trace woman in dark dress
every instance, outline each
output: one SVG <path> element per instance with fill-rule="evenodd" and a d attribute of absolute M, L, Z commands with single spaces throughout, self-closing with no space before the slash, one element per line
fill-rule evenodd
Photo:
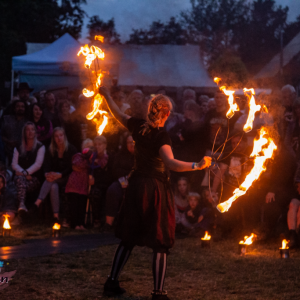
<path fill-rule="evenodd" d="M 172 108 L 171 102 L 166 96 L 158 95 L 152 99 L 149 105 L 147 121 L 129 116 L 121 112 L 110 96 L 107 88 L 102 87 L 98 90 L 105 98 L 111 112 L 117 120 L 131 132 L 135 143 L 135 162 L 134 169 L 129 179 L 129 183 L 124 200 L 121 207 L 116 229 L 116 235 L 121 241 L 114 258 L 111 273 L 104 286 L 104 294 L 108 296 L 115 296 L 126 291 L 119 286 L 118 278 L 122 269 L 127 261 L 134 246 L 147 246 L 153 249 L 153 262 L 152 267 L 154 282 L 154 290 L 152 294 L 152 299 L 169 299 L 163 288 L 166 270 L 167 253 L 174 243 L 175 237 L 175 219 L 174 202 L 166 170 L 167 169 L 179 172 L 198 170 L 211 166 L 211 157 L 205 157 L 198 163 L 189 163 L 176 160 L 173 155 L 169 136 L 163 128 Z"/>

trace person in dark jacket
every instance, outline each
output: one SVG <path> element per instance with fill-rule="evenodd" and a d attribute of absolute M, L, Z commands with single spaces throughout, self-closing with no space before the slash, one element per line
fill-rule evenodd
<path fill-rule="evenodd" d="M 46 151 L 44 167 L 45 175 L 46 179 L 43 184 L 41 188 L 40 193 L 36 202 L 31 211 L 31 215 L 38 210 L 37 209 L 49 193 L 53 212 L 54 220 L 58 222 L 59 216 L 59 208 L 60 204 L 59 195 L 59 188 L 63 188 L 66 184 L 69 176 L 72 171 L 72 159 L 73 155 L 77 153 L 76 148 L 68 142 L 65 132 L 63 128 L 58 127 L 54 129 L 49 149 Z"/>
<path fill-rule="evenodd" d="M 101 223 L 104 223 L 105 213 L 105 200 L 106 192 L 109 186 L 112 182 L 112 163 L 113 165 L 112 157 L 106 153 L 107 143 L 107 139 L 103 136 L 97 136 L 94 140 L 94 147 L 95 151 L 90 159 L 91 163 L 90 165 L 91 173 L 91 199 L 93 210 L 94 226 L 99 227 Z"/>
<path fill-rule="evenodd" d="M 14 149 L 12 164 L 12 168 L 15 172 L 15 176 L 14 181 L 17 189 L 18 195 L 18 211 L 28 211 L 25 205 L 26 193 L 29 191 L 33 191 L 39 189 L 42 178 L 42 174 L 41 169 L 44 159 L 45 151 L 45 147 L 42 143 L 37 140 L 37 134 L 35 125 L 31 122 L 27 122 L 24 126 L 22 132 L 22 142 L 20 146 L 15 148 Z"/>
<path fill-rule="evenodd" d="M 134 142 L 133 138 L 131 134 L 127 133 L 124 138 L 124 141 L 120 152 L 115 156 L 113 165 L 112 170 L 112 174 L 114 182 L 110 185 L 107 191 L 106 198 L 106 222 L 105 226 L 102 230 L 111 230 L 112 226 L 122 201 L 124 193 L 128 185 L 128 176 L 132 169 L 134 164 Z"/>

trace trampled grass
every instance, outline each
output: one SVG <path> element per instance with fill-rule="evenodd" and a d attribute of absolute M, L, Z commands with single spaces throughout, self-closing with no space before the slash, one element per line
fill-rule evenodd
<path fill-rule="evenodd" d="M 186 238 L 177 241 L 168 258 L 168 266 L 165 287 L 170 298 L 183 300 L 188 299 L 300 299 L 300 252 L 291 252 L 291 259 L 279 259 L 280 240 L 262 244 L 253 244 L 248 250 L 247 255 L 243 257 L 237 254 L 238 240 L 223 241 L 212 244 L 210 249 L 200 249 L 200 238 Z M 102 295 L 103 285 L 109 272 L 116 245 L 100 247 L 94 250 L 68 254 L 61 254 L 49 256 L 18 260 L 19 265 L 17 273 L 10 286 L 0 292 L 0 299 L 106 299 Z M 152 253 L 150 249 L 136 247 L 133 252 L 120 278 L 120 283 L 127 291 L 126 295 L 117 299 L 151 299 L 152 281 L 151 265 Z"/>

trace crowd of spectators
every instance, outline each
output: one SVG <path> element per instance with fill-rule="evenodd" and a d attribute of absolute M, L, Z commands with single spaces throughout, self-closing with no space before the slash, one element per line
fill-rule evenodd
<path fill-rule="evenodd" d="M 225 116 L 229 106 L 224 92 L 218 91 L 213 95 L 199 95 L 192 89 L 184 90 L 182 98 L 176 102 L 165 127 L 171 138 L 175 158 L 191 162 L 199 162 L 204 155 L 212 156 L 216 165 L 203 171 L 170 174 L 170 179 L 174 192 L 176 219 L 176 230 L 179 234 L 202 236 L 207 230 L 217 239 L 239 233 L 243 230 L 248 233 L 255 232 L 262 239 L 289 233 L 290 247 L 300 247 L 299 231 L 300 221 L 300 101 L 293 86 L 287 84 L 278 92 L 273 92 L 269 95 L 262 93 L 256 97 L 257 103 L 267 106 L 268 111 L 256 113 L 253 130 L 247 134 L 242 131 L 249 110 L 247 97 L 239 96 L 235 98 L 240 108 L 230 120 Z M 0 166 L 0 214 L 8 213 L 13 224 L 35 222 L 42 217 L 43 211 L 51 209 L 50 214 L 53 222 L 60 222 L 63 226 L 85 231 L 89 225 L 108 232 L 112 229 L 128 184 L 128 177 L 134 165 L 134 141 L 131 135 L 111 117 L 103 135 L 97 136 L 95 124 L 85 118 L 91 107 L 91 99 L 80 95 L 74 104 L 67 99 L 56 99 L 55 93 L 47 92 L 37 99 L 29 95 L 32 90 L 26 83 L 20 83 L 17 96 L 1 111 Z M 235 202 L 227 213 L 221 214 L 216 209 L 217 204 L 228 199 L 250 171 L 254 162 L 249 158 L 257 132 L 263 126 L 269 127 L 278 147 L 273 159 L 268 162 L 267 169 L 243 197 Z M 141 89 L 136 89 L 127 95 L 118 87 L 113 87 L 111 93 L 114 100 L 122 111 L 134 117 L 147 118 L 147 109 L 151 95 L 145 95 Z"/>

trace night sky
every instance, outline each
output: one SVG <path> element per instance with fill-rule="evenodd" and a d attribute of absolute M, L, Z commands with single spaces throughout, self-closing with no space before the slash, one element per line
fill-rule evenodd
<path fill-rule="evenodd" d="M 121 39 L 124 43 L 128 38 L 133 29 L 148 28 L 153 21 L 161 20 L 163 22 L 167 21 L 172 16 L 176 16 L 183 10 L 187 10 L 191 7 L 190 0 L 87 0 L 87 5 L 83 5 L 82 7 L 89 16 L 98 15 L 102 20 L 107 21 L 113 17 L 115 19 L 116 29 L 121 36 Z M 276 0 L 277 4 L 285 6 L 287 5 L 290 7 L 289 14 L 289 20 L 293 22 L 300 13 L 300 0 Z M 86 18 L 82 33 L 82 37 L 81 41 L 84 42 L 88 32 L 86 26 L 88 22 L 88 18 Z"/>

